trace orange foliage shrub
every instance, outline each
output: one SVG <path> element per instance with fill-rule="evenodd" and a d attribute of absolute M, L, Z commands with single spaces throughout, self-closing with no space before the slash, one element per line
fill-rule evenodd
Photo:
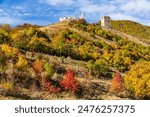
<path fill-rule="evenodd" d="M 33 69 L 36 73 L 41 74 L 43 70 L 43 66 L 42 62 L 38 59 L 32 64 Z"/>
<path fill-rule="evenodd" d="M 121 75 L 118 71 L 115 75 L 115 76 L 112 80 L 112 81 L 109 91 L 113 93 L 118 93 L 123 91 L 124 87 L 123 86 L 123 82 L 121 76 Z"/>
<path fill-rule="evenodd" d="M 60 83 L 64 88 L 65 90 L 69 90 L 71 93 L 72 94 L 76 93 L 74 92 L 78 90 L 78 86 L 79 86 L 74 74 L 74 73 L 72 69 L 68 69 L 65 75 L 64 76 L 63 82 L 62 80 Z"/>

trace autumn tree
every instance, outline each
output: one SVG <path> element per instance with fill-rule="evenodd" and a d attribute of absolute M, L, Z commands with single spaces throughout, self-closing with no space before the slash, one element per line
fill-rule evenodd
<path fill-rule="evenodd" d="M 14 28 L 11 32 L 11 42 L 12 40 L 11 44 L 15 47 L 21 49 L 27 50 L 28 48 L 28 46 L 27 46 L 30 39 L 30 37 L 28 37 L 25 30 L 15 30 Z"/>
<path fill-rule="evenodd" d="M 100 76 L 105 76 L 109 70 L 109 67 L 107 61 L 104 59 L 98 59 L 95 63 L 95 67 L 98 72 L 100 78 Z"/>
<path fill-rule="evenodd" d="M 11 28 L 10 24 L 3 24 L 5 25 L 0 25 L 0 28 L 6 31 L 6 32 L 10 32 L 12 28 Z"/>
<path fill-rule="evenodd" d="M 50 49 L 50 44 L 45 40 L 47 39 L 40 37 L 42 38 L 39 38 L 35 36 L 33 37 L 32 37 L 28 44 L 30 45 L 28 45 L 31 51 L 35 51 L 40 52 L 48 53 Z"/>
<path fill-rule="evenodd" d="M 47 76 L 51 78 L 53 76 L 54 72 L 55 72 L 53 67 L 50 63 L 46 62 L 45 61 L 43 66 Z"/>
<path fill-rule="evenodd" d="M 33 37 L 36 33 L 36 32 L 35 28 L 32 27 L 31 26 L 27 32 L 27 34 L 29 37 Z"/>
<path fill-rule="evenodd" d="M 63 55 L 62 54 L 62 53 L 66 55 L 67 51 L 67 45 L 65 43 L 65 39 L 61 36 L 55 36 L 52 41 L 52 46 L 55 51 L 55 53 L 59 56 Z"/>
<path fill-rule="evenodd" d="M 18 56 L 18 60 L 16 64 L 17 69 L 21 70 L 21 71 L 25 70 L 23 71 L 27 70 L 28 64 L 28 62 L 24 55 L 19 54 L 21 55 Z"/>
<path fill-rule="evenodd" d="M 19 54 L 19 50 L 16 48 L 12 47 L 7 44 L 2 44 L 1 48 L 3 52 L 4 52 L 7 57 L 15 57 Z"/>
<path fill-rule="evenodd" d="M 0 44 L 5 43 L 10 43 L 10 37 L 9 33 L 4 30 L 5 29 L 0 29 Z"/>
<path fill-rule="evenodd" d="M 143 98 L 150 97 L 150 86 L 149 88 L 150 84 L 150 61 L 146 61 L 144 62 L 140 62 L 134 65 L 132 65 L 130 69 L 127 73 L 124 78 L 126 88 L 137 97 L 139 98 Z"/>
<path fill-rule="evenodd" d="M 79 51 L 80 57 L 81 55 L 83 59 L 86 60 L 90 60 L 92 58 L 91 53 L 93 54 L 93 50 L 92 45 L 88 42 L 87 42 L 82 45 L 80 45 L 78 49 Z"/>

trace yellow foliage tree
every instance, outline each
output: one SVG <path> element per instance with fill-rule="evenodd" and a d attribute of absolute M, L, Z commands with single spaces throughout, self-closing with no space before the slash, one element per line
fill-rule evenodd
<path fill-rule="evenodd" d="M 14 57 L 14 56 L 19 54 L 19 50 L 17 48 L 11 47 L 7 44 L 2 44 L 1 48 L 3 52 L 4 52 L 7 57 Z"/>
<path fill-rule="evenodd" d="M 148 97 L 149 99 L 150 95 L 150 61 L 145 61 L 147 62 L 136 63 L 138 64 L 133 65 L 129 71 L 128 71 L 126 76 L 124 78 L 126 88 L 131 92 L 134 93 L 135 96 L 141 98 L 146 98 Z"/>
<path fill-rule="evenodd" d="M 79 54 L 85 59 L 89 57 L 90 54 L 93 49 L 91 45 L 88 43 L 84 43 L 83 45 L 79 46 L 78 51 L 79 49 Z"/>
<path fill-rule="evenodd" d="M 24 57 L 26 56 L 20 55 L 18 57 L 18 62 L 16 63 L 16 67 L 21 70 L 26 70 L 27 66 L 28 66 L 28 62 L 26 58 Z"/>
<path fill-rule="evenodd" d="M 20 40 L 23 36 L 23 34 L 21 33 L 15 33 L 11 35 L 11 39 L 14 41 L 20 41 Z"/>

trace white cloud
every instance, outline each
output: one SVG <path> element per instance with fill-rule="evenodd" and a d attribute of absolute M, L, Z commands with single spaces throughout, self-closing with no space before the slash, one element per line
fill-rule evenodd
<path fill-rule="evenodd" d="M 8 16 L 8 13 L 2 9 L 0 9 L 0 16 Z"/>
<path fill-rule="evenodd" d="M 25 22 L 29 22 L 34 23 L 34 22 L 42 24 L 42 21 L 38 20 L 38 18 L 43 19 L 45 18 L 47 21 L 46 23 L 50 22 L 50 17 L 52 17 L 53 22 L 58 20 L 60 18 L 58 17 L 67 16 L 73 16 L 71 15 L 79 16 L 81 12 L 83 12 L 87 21 L 94 22 L 99 21 L 100 18 L 105 15 L 109 15 L 113 18 L 111 19 L 126 20 L 131 20 L 139 22 L 146 24 L 150 24 L 149 22 L 150 20 L 150 0 L 32 0 L 33 3 L 34 1 L 34 5 L 31 4 L 27 2 L 25 3 L 27 4 L 11 6 L 8 8 L 0 9 L 0 22 L 6 22 L 8 19 L 8 22 L 13 24 L 13 22 L 20 23 Z M 21 20 L 25 18 L 27 19 L 27 17 L 32 18 L 30 19 L 34 18 L 32 21 L 30 20 Z M 36 19 L 37 19 L 36 21 L 34 19 Z M 49 5 L 51 6 L 46 6 Z M 45 22 L 44 20 L 43 23 Z"/>
<path fill-rule="evenodd" d="M 26 9 L 22 6 L 11 6 L 12 9 L 19 10 L 23 10 Z"/>
<path fill-rule="evenodd" d="M 145 24 L 150 24 L 150 13 L 149 15 L 150 9 L 150 0 L 110 0 L 112 1 L 107 0 L 103 1 L 103 2 L 99 0 L 99 2 L 90 2 L 90 4 L 80 6 L 80 10 L 85 13 L 88 19 L 94 19 L 94 21 L 98 20 L 104 15 L 109 15 L 113 18 L 111 19 L 126 20 L 130 20 L 138 22 Z"/>
<path fill-rule="evenodd" d="M 115 11 L 116 10 L 116 6 L 112 5 L 108 5 L 102 4 L 100 5 L 96 4 L 93 4 L 89 5 L 83 6 L 79 9 L 83 12 L 89 14 L 93 14 L 93 13 L 98 15 L 99 14 L 107 14 Z"/>
<path fill-rule="evenodd" d="M 74 3 L 74 0 L 39 0 L 40 3 L 46 3 L 50 5 L 55 6 L 61 5 L 66 6 L 70 5 Z"/>
<path fill-rule="evenodd" d="M 117 20 L 125 20 L 126 18 L 126 20 L 139 21 L 140 19 L 129 15 L 118 13 L 114 14 L 109 14 L 109 17 L 110 15 L 112 19 Z"/>
<path fill-rule="evenodd" d="M 150 1 L 146 0 L 133 0 L 126 3 L 127 4 L 122 4 L 121 9 L 122 10 L 127 11 L 131 11 L 137 13 L 139 13 L 143 11 L 148 11 L 146 12 L 150 11 Z"/>
<path fill-rule="evenodd" d="M 9 9 L 6 8 L 0 9 L 0 16 L 3 17 L 13 17 L 11 18 L 16 17 L 16 18 L 29 17 L 38 16 L 42 14 L 43 12 L 42 11 L 38 12 L 37 10 L 37 12 L 33 14 L 32 11 L 27 10 L 22 7 L 15 7 L 13 6 Z"/>
<path fill-rule="evenodd" d="M 29 20 L 16 18 L 8 17 L 0 17 L 1 21 L 0 19 L 0 24 L 8 24 L 15 25 L 27 23 L 34 24 L 42 25 L 46 25 L 52 23 L 50 21 L 38 20 Z"/>
<path fill-rule="evenodd" d="M 4 10 L 2 9 L 0 9 L 0 12 L 4 12 Z"/>
<path fill-rule="evenodd" d="M 137 17 L 142 18 L 144 19 L 142 20 L 146 19 L 149 19 L 150 17 L 150 13 L 149 15 L 150 9 L 150 1 L 148 0 L 129 0 L 131 1 L 124 3 L 126 4 L 121 4 L 120 8 L 118 9 L 128 15 Z"/>

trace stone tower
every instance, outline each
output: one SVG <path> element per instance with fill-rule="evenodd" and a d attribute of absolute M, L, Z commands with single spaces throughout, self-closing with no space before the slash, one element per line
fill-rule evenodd
<path fill-rule="evenodd" d="M 107 28 L 111 28 L 111 17 L 107 16 L 103 16 L 101 19 L 101 26 Z"/>
<path fill-rule="evenodd" d="M 81 12 L 80 19 L 84 19 L 84 14 L 82 13 Z"/>

